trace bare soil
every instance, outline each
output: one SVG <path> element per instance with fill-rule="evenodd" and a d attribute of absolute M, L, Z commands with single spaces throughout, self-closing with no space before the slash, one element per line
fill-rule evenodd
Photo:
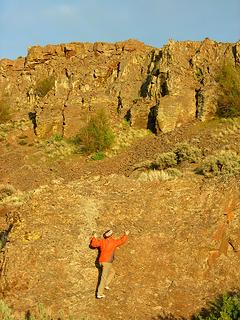
<path fill-rule="evenodd" d="M 233 177 L 226 180 L 220 179 L 207 179 L 194 173 L 192 165 L 184 164 L 181 168 L 183 176 L 174 180 L 166 181 L 142 182 L 136 179 L 133 174 L 134 165 L 143 161 L 153 159 L 160 153 L 172 150 L 178 142 L 187 142 L 201 148 L 206 155 L 220 149 L 231 149 L 239 152 L 240 135 L 238 127 L 230 122 L 211 122 L 204 124 L 196 122 L 179 128 L 168 134 L 150 135 L 137 141 L 130 147 L 113 157 L 98 161 L 93 161 L 88 157 L 76 154 L 60 159 L 49 159 L 39 146 L 29 140 L 27 145 L 20 145 L 14 137 L 17 132 L 9 133 L 8 139 L 0 142 L 0 169 L 1 185 L 11 185 L 17 190 L 14 194 L 4 199 L 0 205 L 0 228 L 4 231 L 12 221 L 15 225 L 5 248 L 1 254 L 1 297 L 14 309 L 17 319 L 29 310 L 34 311 L 40 302 L 52 312 L 53 316 L 65 319 L 71 314 L 76 319 L 151 319 L 170 314 L 188 318 L 205 306 L 207 302 L 223 292 L 239 289 L 240 228 L 239 177 Z M 121 235 L 126 229 L 130 230 L 129 242 L 117 251 L 114 263 L 117 274 L 107 298 L 101 301 L 94 299 L 98 273 L 95 263 L 97 252 L 88 248 L 92 231 L 96 231 L 100 236 L 108 227 L 113 228 L 117 236 Z"/>

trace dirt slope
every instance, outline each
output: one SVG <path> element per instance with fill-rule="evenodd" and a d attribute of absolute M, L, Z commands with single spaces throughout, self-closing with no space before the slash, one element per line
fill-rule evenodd
<path fill-rule="evenodd" d="M 33 307 L 40 302 L 58 314 L 60 310 L 79 319 L 83 317 L 90 319 L 150 319 L 163 311 L 185 316 L 189 315 L 202 306 L 204 301 L 221 292 L 235 288 L 239 285 L 239 255 L 229 243 L 235 241 L 235 250 L 239 251 L 239 183 L 233 181 L 228 184 L 205 183 L 201 178 L 189 176 L 177 181 L 144 183 L 117 175 L 106 177 L 94 177 L 90 180 L 76 181 L 67 184 L 62 180 L 55 180 L 50 185 L 42 187 L 27 195 L 23 204 L 17 212 L 19 218 L 6 251 L 7 262 L 2 279 L 4 298 L 12 303 L 15 310 L 22 311 Z M 112 286 L 112 290 L 104 301 L 95 300 L 94 292 L 97 280 L 97 270 L 95 266 L 96 251 L 89 249 L 89 236 L 94 229 L 101 235 L 107 226 L 113 228 L 119 236 L 127 228 L 131 233 L 129 242 L 117 252 L 115 264 L 117 272 L 116 279 Z"/>
<path fill-rule="evenodd" d="M 117 156 L 103 161 L 94 162 L 76 155 L 63 160 L 47 161 L 42 153 L 38 153 L 38 159 L 34 156 L 39 150 L 37 146 L 21 146 L 13 143 L 9 145 L 1 144 L 1 183 L 5 184 L 9 182 L 17 191 L 1 201 L 0 216 L 1 230 L 5 229 L 13 221 L 14 227 L 10 237 L 10 241 L 1 255 L 1 295 L 14 309 L 18 318 L 28 310 L 34 310 L 39 302 L 52 311 L 55 317 L 59 316 L 66 319 L 69 314 L 78 319 L 151 319 L 165 312 L 188 317 L 204 306 L 205 302 L 219 294 L 240 287 L 239 278 L 240 227 L 239 176 L 228 180 L 214 179 L 206 179 L 193 173 L 190 167 L 184 167 L 184 176 L 170 181 L 143 182 L 135 179 L 131 174 L 133 165 L 143 160 L 149 159 L 160 152 L 170 150 L 179 141 L 189 141 L 204 148 L 208 148 L 206 152 L 223 147 L 224 143 L 232 148 L 238 144 L 239 135 L 237 129 L 224 135 L 227 142 L 215 135 L 212 126 L 200 131 L 198 125 L 180 128 L 172 133 L 157 137 L 149 136 Z M 113 228 L 117 236 L 127 229 L 131 230 L 128 243 L 117 251 L 115 260 L 116 278 L 105 300 L 95 300 L 95 294 L 98 272 L 95 263 L 97 252 L 89 248 L 90 235 L 95 229 L 100 236 L 107 227 Z"/>

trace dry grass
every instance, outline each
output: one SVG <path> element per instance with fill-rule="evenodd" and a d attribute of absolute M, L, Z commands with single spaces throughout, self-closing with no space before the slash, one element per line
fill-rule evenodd
<path fill-rule="evenodd" d="M 138 178 L 138 180 L 146 182 L 151 181 L 157 181 L 155 180 L 163 181 L 172 180 L 177 178 L 178 177 L 182 176 L 182 174 L 178 169 L 172 168 L 168 168 L 170 169 L 162 170 L 150 170 L 143 172 L 141 172 Z"/>

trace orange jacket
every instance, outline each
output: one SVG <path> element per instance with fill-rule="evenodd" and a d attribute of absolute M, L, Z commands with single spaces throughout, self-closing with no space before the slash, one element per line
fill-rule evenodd
<path fill-rule="evenodd" d="M 128 238 L 127 235 L 123 235 L 120 239 L 115 239 L 111 237 L 104 239 L 99 240 L 94 237 L 91 239 L 91 243 L 90 243 L 93 248 L 100 248 L 100 251 L 99 262 L 112 262 L 114 258 L 114 253 L 116 248 L 126 242 Z"/>

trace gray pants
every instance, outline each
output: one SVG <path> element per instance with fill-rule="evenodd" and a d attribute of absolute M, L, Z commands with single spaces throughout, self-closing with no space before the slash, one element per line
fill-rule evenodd
<path fill-rule="evenodd" d="M 102 295 L 104 292 L 104 288 L 109 285 L 112 280 L 113 279 L 115 275 L 115 271 L 112 266 L 112 263 L 106 262 L 101 262 L 100 265 L 102 269 L 101 278 L 100 283 L 98 287 L 97 295 Z"/>

